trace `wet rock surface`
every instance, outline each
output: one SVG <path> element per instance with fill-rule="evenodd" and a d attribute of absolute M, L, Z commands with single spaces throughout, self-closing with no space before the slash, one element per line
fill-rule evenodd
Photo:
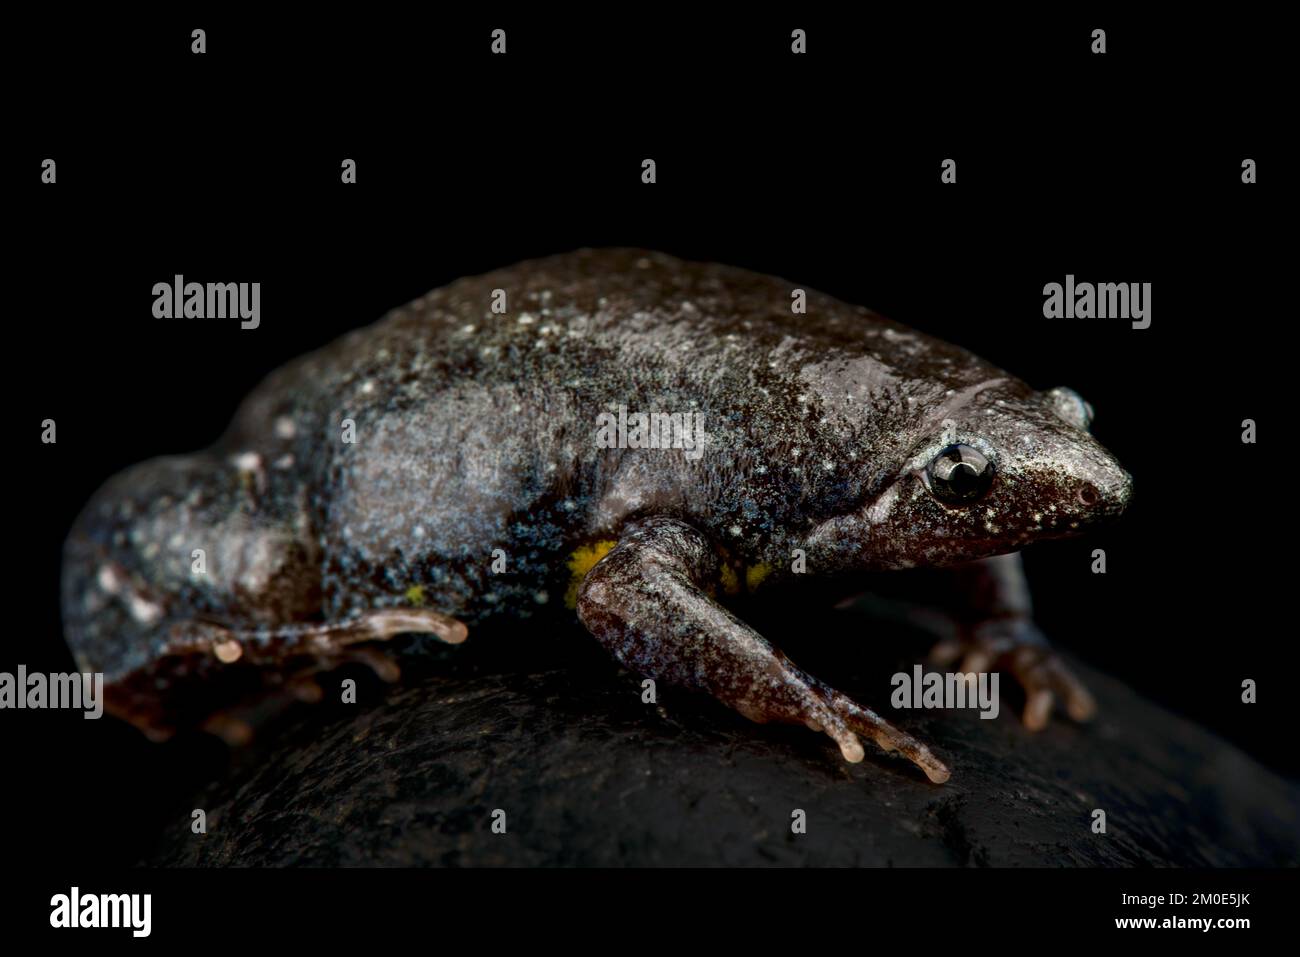
<path fill-rule="evenodd" d="M 143 863 L 168 866 L 718 865 L 1023 866 L 1229 866 L 1293 864 L 1299 856 L 1300 798 L 1297 787 L 1227 742 L 1146 700 L 1121 683 L 1080 665 L 1077 670 L 1095 693 L 1101 714 L 1086 727 L 1060 717 L 1038 735 L 1025 731 L 1018 719 L 1019 698 L 1008 680 L 999 718 L 982 721 L 975 711 L 891 711 L 889 675 L 910 668 L 915 658 L 862 650 L 832 668 L 795 659 L 930 743 L 954 771 L 950 783 L 936 787 L 906 761 L 872 748 L 859 766 L 844 763 L 831 739 L 800 728 L 754 725 L 704 698 L 660 688 L 657 704 L 643 704 L 640 678 L 618 669 L 579 634 L 503 640 L 504 656 L 487 643 L 416 660 L 396 687 L 360 680 L 361 704 L 302 706 L 273 728 L 189 806 L 206 810 L 209 833 L 194 835 L 185 812 Z M 806 834 L 790 830 L 794 810 L 806 812 Z M 1092 832 L 1094 808 L 1106 813 L 1106 834 Z M 506 834 L 492 833 L 493 812 L 505 811 Z M 329 695 L 339 686 L 337 672 L 324 682 Z"/>

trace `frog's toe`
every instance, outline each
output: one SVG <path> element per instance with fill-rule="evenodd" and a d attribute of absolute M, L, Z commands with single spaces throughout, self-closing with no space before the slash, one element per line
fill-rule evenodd
<path fill-rule="evenodd" d="M 935 644 L 928 655 L 928 660 L 930 664 L 938 668 L 946 668 L 961 658 L 967 646 L 962 641 L 955 639 L 944 639 Z"/>
<path fill-rule="evenodd" d="M 459 644 L 467 639 L 467 626 L 456 618 L 428 609 L 380 609 L 368 612 L 360 618 L 356 624 L 357 630 L 366 633 L 361 636 L 373 640 L 386 640 L 397 635 L 410 633 L 431 634 L 447 644 Z"/>
<path fill-rule="evenodd" d="M 949 769 L 921 742 L 885 721 L 874 712 L 788 664 L 778 665 L 783 679 L 777 686 L 778 690 L 759 699 L 734 703 L 738 711 L 755 722 L 779 721 L 803 724 L 815 732 L 824 733 L 836 742 L 844 759 L 850 763 L 859 763 L 866 757 L 862 739 L 874 741 L 884 752 L 897 751 L 918 766 L 933 783 L 942 783 L 950 777 Z"/>
<path fill-rule="evenodd" d="M 870 738 L 885 752 L 897 751 L 922 770 L 933 783 L 943 783 L 949 779 L 951 772 L 943 762 L 939 760 L 927 746 L 911 735 L 889 724 L 873 711 L 858 704 L 842 693 L 831 690 L 828 704 L 852 731 Z"/>
<path fill-rule="evenodd" d="M 1056 702 L 1060 701 L 1069 717 L 1079 722 L 1088 721 L 1096 712 L 1095 700 L 1084 685 L 1063 662 L 1032 623 L 1023 618 L 994 620 L 976 628 L 971 639 L 964 647 L 965 654 L 960 667 L 964 674 L 981 673 L 998 667 L 1008 670 L 1024 690 L 1026 698 L 1022 718 L 1024 725 L 1031 731 L 1042 730 L 1048 723 Z"/>
<path fill-rule="evenodd" d="M 1048 723 L 1055 703 L 1059 700 L 1071 718 L 1080 722 L 1088 721 L 1096 711 L 1095 700 L 1080 681 L 1049 647 L 1031 645 L 1014 648 L 1007 657 L 1007 666 L 1025 691 L 1026 699 L 1022 719 L 1025 726 L 1032 731 L 1042 730 Z"/>
<path fill-rule="evenodd" d="M 850 763 L 859 763 L 865 759 L 865 751 L 859 738 L 846 722 L 834 715 L 829 715 L 821 721 L 819 730 L 825 733 L 835 741 L 839 747 L 843 758 Z"/>
<path fill-rule="evenodd" d="M 1076 721 L 1082 722 L 1090 720 L 1095 714 L 1096 710 L 1095 700 L 1088 690 L 1059 657 L 1049 650 L 1040 663 L 1040 667 L 1056 697 L 1061 701 L 1070 717 Z"/>

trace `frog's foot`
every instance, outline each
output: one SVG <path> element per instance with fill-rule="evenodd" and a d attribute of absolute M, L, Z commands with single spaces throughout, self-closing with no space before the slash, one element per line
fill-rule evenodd
<path fill-rule="evenodd" d="M 864 754 L 857 735 L 872 739 L 884 752 L 898 751 L 923 771 L 933 783 L 944 783 L 950 776 L 950 770 L 922 743 L 912 736 L 892 726 L 873 711 L 858 704 L 845 695 L 808 676 L 789 665 L 791 671 L 808 690 L 798 701 L 801 707 L 796 717 L 814 731 L 825 731 L 839 744 L 843 757 L 850 762 L 862 761 Z M 774 712 L 779 718 L 787 713 L 778 703 Z"/>
<path fill-rule="evenodd" d="M 1071 718 L 1080 722 L 1089 720 L 1096 711 L 1095 700 L 1082 683 L 1065 665 L 1030 619 L 1015 616 L 989 620 L 968 630 L 962 639 L 941 641 L 931 652 L 931 662 L 939 667 L 947 667 L 960 658 L 959 671 L 967 674 L 1007 669 L 1024 689 L 1026 698 L 1022 721 L 1029 730 L 1040 730 L 1046 726 L 1055 701 L 1059 698 Z"/>
<path fill-rule="evenodd" d="M 260 628 L 238 628 L 201 620 L 174 621 L 167 626 L 156 654 L 148 665 L 115 679 L 106 690 L 107 710 L 135 725 L 151 739 L 161 741 L 171 737 L 179 727 L 199 726 L 235 745 L 246 743 L 254 728 L 286 710 L 296 701 L 319 701 L 324 694 L 314 676 L 354 663 L 366 665 L 384 682 L 396 682 L 401 675 L 398 664 L 376 644 L 402 634 L 425 633 L 455 645 L 466 640 L 467 626 L 455 618 L 427 609 L 377 609 L 340 622 L 287 624 Z"/>
<path fill-rule="evenodd" d="M 880 718 L 876 713 L 798 669 L 773 648 L 771 661 L 764 667 L 769 673 L 759 688 L 738 700 L 717 692 L 719 699 L 756 723 L 801 723 L 816 732 L 824 732 L 836 742 L 845 760 L 851 763 L 861 762 L 866 757 L 859 736 L 872 740 L 885 752 L 898 751 L 919 767 L 933 783 L 942 783 L 949 779 L 950 771 L 924 744 Z"/>
<path fill-rule="evenodd" d="M 578 592 L 578 614 L 591 633 L 627 667 L 659 679 L 706 691 L 755 722 L 801 723 L 836 740 L 844 759 L 856 763 L 865 758 L 860 736 L 865 736 L 887 751 L 900 751 L 937 784 L 947 780 L 951 772 L 925 745 L 804 672 L 756 632 L 718 604 L 706 593 L 722 574 L 717 555 L 698 531 L 675 519 L 651 518 L 627 527 L 619 544 L 589 571 Z"/>

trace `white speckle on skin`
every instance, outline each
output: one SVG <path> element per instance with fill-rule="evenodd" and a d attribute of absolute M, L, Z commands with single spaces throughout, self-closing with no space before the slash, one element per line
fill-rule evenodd
<path fill-rule="evenodd" d="M 277 459 L 273 464 L 276 469 L 285 470 L 292 468 L 295 461 L 293 454 L 287 454 Z"/>
<path fill-rule="evenodd" d="M 476 326 L 473 324 L 467 324 L 460 329 L 461 334 L 473 334 L 476 330 Z"/>
<path fill-rule="evenodd" d="M 114 569 L 108 565 L 103 565 L 99 570 L 97 577 L 97 581 L 100 589 L 109 594 L 116 594 L 120 588 L 120 581 L 118 576 Z"/>
<path fill-rule="evenodd" d="M 739 537 L 743 532 L 742 528 L 738 525 L 734 525 L 730 527 L 729 532 L 733 537 Z"/>
<path fill-rule="evenodd" d="M 282 439 L 292 439 L 296 434 L 296 426 L 293 420 L 287 416 L 279 416 L 275 421 L 274 428 L 276 436 Z"/>
<path fill-rule="evenodd" d="M 361 393 L 368 395 L 373 393 L 375 389 L 374 381 L 370 380 L 366 380 L 361 384 L 360 389 Z"/>
<path fill-rule="evenodd" d="M 523 325 L 532 325 L 537 319 L 529 313 L 525 312 L 520 314 L 517 320 L 518 324 Z"/>
<path fill-rule="evenodd" d="M 262 470 L 262 461 L 261 457 L 258 453 L 249 451 L 237 454 L 231 458 L 231 462 L 240 472 L 249 473 L 256 473 Z"/>
<path fill-rule="evenodd" d="M 533 598 L 536 603 L 541 604 L 546 604 L 549 599 L 548 593 L 544 591 L 539 591 L 534 593 Z"/>
<path fill-rule="evenodd" d="M 135 619 L 145 624 L 152 624 L 161 618 L 162 610 L 159 606 L 137 595 L 133 594 L 128 599 L 131 613 Z"/>

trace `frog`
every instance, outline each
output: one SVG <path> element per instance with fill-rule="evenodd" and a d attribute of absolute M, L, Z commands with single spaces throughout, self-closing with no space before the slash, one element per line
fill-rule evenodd
<path fill-rule="evenodd" d="M 939 785 L 952 773 L 931 746 L 799 667 L 735 609 L 744 596 L 800 592 L 807 581 L 848 596 L 871 574 L 930 568 L 965 597 L 964 624 L 936 646 L 933 660 L 971 674 L 1008 671 L 1026 694 L 1022 724 L 1039 731 L 1059 704 L 1076 722 L 1094 715 L 1096 701 L 1036 626 L 1020 552 L 1033 542 L 1081 535 L 1123 514 L 1133 479 L 1091 434 L 1092 406 L 1069 387 L 1040 391 L 967 350 L 821 292 L 751 270 L 635 248 L 590 248 L 539 258 L 452 282 L 274 371 L 241 402 L 227 430 L 205 451 L 146 460 L 107 480 L 75 520 L 63 549 L 62 607 L 65 636 L 80 668 L 105 674 L 106 707 L 158 740 L 224 713 L 221 702 L 260 687 L 311 699 L 304 676 L 360 660 L 391 680 L 400 673 L 389 643 L 400 634 L 455 645 L 488 622 L 545 618 L 579 624 L 621 665 L 650 681 L 701 691 L 754 722 L 801 725 L 830 737 L 848 763 L 864 761 L 866 742 L 906 760 Z"/>

